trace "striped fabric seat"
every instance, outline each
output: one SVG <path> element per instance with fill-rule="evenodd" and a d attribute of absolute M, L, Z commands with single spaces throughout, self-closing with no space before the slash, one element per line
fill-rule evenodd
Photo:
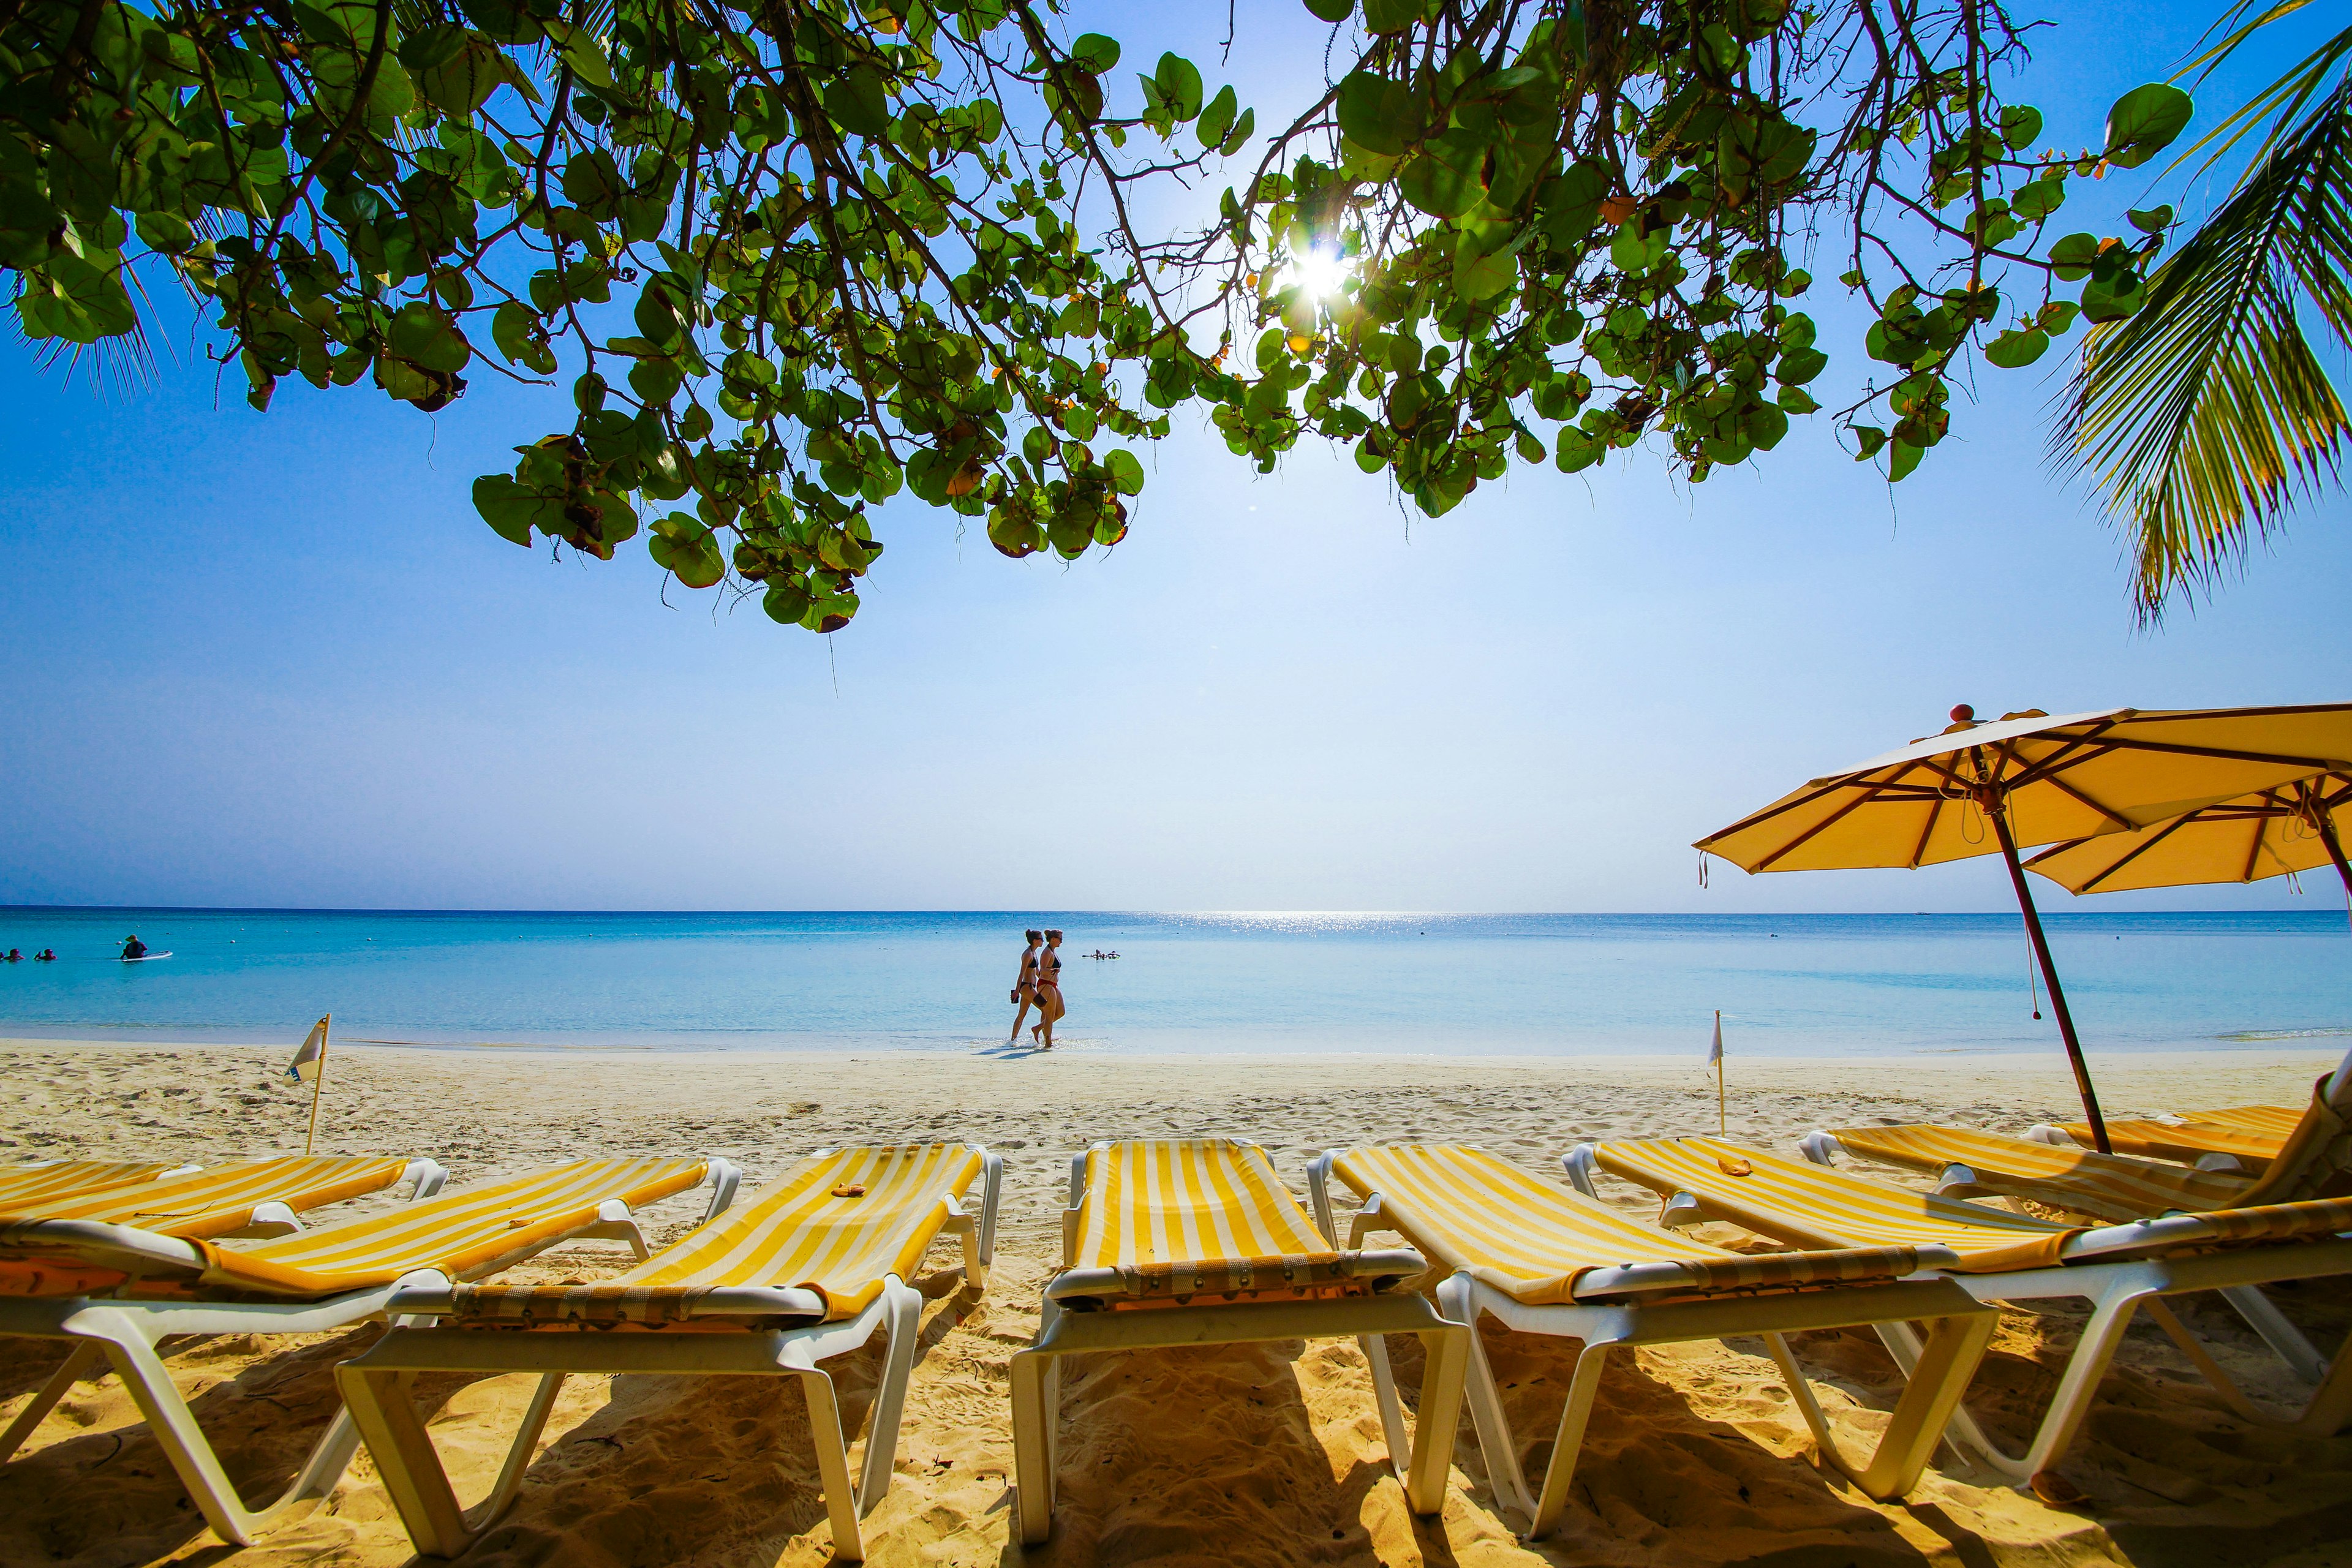
<path fill-rule="evenodd" d="M 856 1318 L 881 1294 L 887 1276 L 911 1277 L 954 1210 L 950 1200 L 963 1197 L 982 1170 L 982 1153 L 966 1144 L 924 1144 L 851 1149 L 807 1160 L 788 1176 L 633 1269 L 612 1279 L 585 1285 L 460 1285 L 453 1294 L 453 1322 L 615 1321 L 656 1323 L 692 1317 L 698 1303 L 721 1307 L 729 1287 L 800 1289 L 820 1295 L 827 1320 Z"/>
<path fill-rule="evenodd" d="M 0 1211 L 21 1212 L 61 1198 L 87 1196 L 126 1184 L 151 1181 L 173 1166 L 163 1162 L 65 1161 L 45 1165 L 0 1169 Z"/>
<path fill-rule="evenodd" d="M 198 1257 L 189 1271 L 160 1266 L 140 1282 L 142 1295 L 227 1291 L 300 1298 L 321 1298 L 387 1283 L 415 1269 L 436 1268 L 457 1279 L 478 1276 L 593 1222 L 601 1205 L 616 1199 L 635 1208 L 698 1184 L 709 1167 L 700 1159 L 605 1159 L 583 1161 L 530 1175 L 452 1193 L 377 1215 L 356 1218 L 261 1244 L 232 1247 L 200 1237 L 189 1241 Z M 126 1279 L 125 1271 L 91 1266 L 89 1248 L 78 1238 L 90 1224 L 42 1219 L 0 1224 L 0 1296 L 82 1295 L 115 1288 Z"/>
<path fill-rule="evenodd" d="M 1880 1246 L 1944 1247 L 1958 1256 L 1958 1269 L 2015 1268 L 2058 1262 L 2060 1247 L 2075 1230 L 2052 1222 L 1874 1182 L 1703 1137 L 1612 1142 L 1596 1146 L 1593 1154 L 1602 1168 L 1667 1195 L 1685 1190 L 1699 1197 L 1707 1210 L 1756 1233 L 1805 1247 L 1828 1248 Z"/>
<path fill-rule="evenodd" d="M 1092 1285 L 1109 1273 L 1128 1296 L 1150 1298 L 1306 1289 L 1352 1279 L 1356 1272 L 1351 1261 L 1321 1237 L 1258 1146 L 1228 1139 L 1135 1141 L 1095 1146 L 1086 1155 L 1084 1192 L 1067 1263 Z"/>
<path fill-rule="evenodd" d="M 2223 1207 L 2241 1201 L 2252 1184 L 2249 1177 L 2032 1142 L 1969 1129 L 1919 1125 L 1833 1129 L 1826 1134 L 1853 1156 L 1936 1175 L 1954 1164 L 1965 1165 L 1974 1177 L 1962 1190 L 2031 1199 L 2082 1214 L 2125 1222 L 2176 1210 L 2197 1211 Z"/>
<path fill-rule="evenodd" d="M 2106 1122 L 2110 1149 L 2121 1153 L 2189 1163 L 2207 1154 L 2227 1154 L 2257 1170 L 2275 1159 L 2301 1118 L 2278 1107 L 2244 1107 L 2216 1112 L 2189 1112 L 2177 1119 L 2135 1119 Z M 2065 1134 L 2084 1147 L 2096 1146 L 2088 1122 L 2061 1124 Z M 2284 1127 L 2270 1116 L 2272 1112 L 2284 1119 Z"/>
<path fill-rule="evenodd" d="M 33 1202 L 0 1194 L 0 1225 L 24 1219 L 92 1220 L 191 1238 L 221 1236 L 246 1227 L 258 1205 L 275 1202 L 299 1212 L 381 1190 L 401 1181 L 410 1163 L 403 1157 L 290 1156 L 236 1162 L 180 1177 Z"/>
<path fill-rule="evenodd" d="M 1581 1194 L 1543 1181 L 1483 1151 L 1460 1146 L 1391 1145 L 1348 1149 L 1334 1153 L 1332 1168 L 1359 1195 L 1380 1194 L 1381 1216 L 1426 1256 L 1528 1305 L 1565 1304 L 1577 1299 L 1578 1281 L 1597 1268 L 1655 1263 L 1680 1265 L 1690 1290 L 1706 1292 L 1767 1289 L 1901 1278 L 1919 1268 L 1917 1249 L 1906 1246 L 1745 1256 L 1635 1222 Z"/>

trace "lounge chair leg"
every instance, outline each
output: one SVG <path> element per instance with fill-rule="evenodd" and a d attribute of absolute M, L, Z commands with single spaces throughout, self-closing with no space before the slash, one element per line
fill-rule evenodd
<path fill-rule="evenodd" d="M 415 1410 L 410 1392 L 414 1375 L 401 1372 L 371 1370 L 346 1362 L 335 1373 L 348 1411 L 369 1448 L 383 1485 L 420 1555 L 454 1558 L 465 1550 L 473 1538 L 431 1440 Z"/>
<path fill-rule="evenodd" d="M 884 1368 L 873 1407 L 856 1501 L 856 1511 L 861 1516 L 871 1511 L 892 1485 L 898 1435 L 919 1336 L 922 1295 L 892 1276 L 886 1279 L 884 1292 L 888 1312 Z"/>
<path fill-rule="evenodd" d="M 1458 1427 L 1469 1351 L 1467 1329 L 1452 1329 L 1422 1333 L 1424 1366 L 1417 1422 L 1409 1450 L 1402 1454 L 1391 1448 L 1392 1462 L 1407 1461 L 1400 1475 L 1412 1512 L 1434 1516 L 1443 1510 Z"/>
<path fill-rule="evenodd" d="M 1865 1469 L 1848 1472 L 1866 1494 L 1882 1500 L 1902 1497 L 1916 1484 L 1984 1354 L 1997 1320 L 1991 1312 L 1977 1312 L 1937 1321 L 1922 1349 L 1889 1426 Z"/>
<path fill-rule="evenodd" d="M 1550 1532 L 1564 1510 L 1591 1414 L 1611 1346 L 1609 1342 L 1587 1342 L 1579 1353 L 1571 1376 L 1570 1389 L 1538 1500 L 1533 1511 L 1528 1539 L 1539 1540 Z"/>
<path fill-rule="evenodd" d="M 829 1375 L 814 1368 L 798 1372 L 807 1406 L 826 1507 L 832 1527 L 835 1555 L 848 1561 L 862 1561 L 865 1556 L 856 1496 L 852 1489 L 846 1451 L 835 1394 Z"/>
<path fill-rule="evenodd" d="M 2023 1459 L 2009 1456 L 1982 1429 L 1963 1404 L 1956 1404 L 1945 1427 L 1945 1437 L 1962 1457 L 1973 1452 L 1988 1468 L 2019 1481 L 2027 1479 Z M 1907 1380 L 1916 1367 L 1922 1352 L 1922 1341 L 1906 1322 L 1882 1322 L 1874 1326 L 1880 1339 Z"/>
<path fill-rule="evenodd" d="M 1384 1334 L 1360 1335 L 1357 1342 L 1370 1363 L 1376 1405 L 1393 1468 L 1402 1482 L 1412 1442 L 1405 1427 L 1401 1399 L 1396 1389 Z"/>
<path fill-rule="evenodd" d="M 1013 1429 L 1015 1496 L 1020 1536 L 1024 1545 L 1041 1544 L 1050 1537 L 1054 1500 L 1054 1427 L 1057 1421 L 1055 1392 L 1058 1356 L 1032 1350 L 1016 1352 L 1010 1360 Z"/>
<path fill-rule="evenodd" d="M 2323 1382 L 2328 1372 L 2328 1361 L 2284 1315 L 2257 1285 L 2224 1287 L 2221 1293 L 2272 1350 L 2305 1383 L 2316 1385 Z"/>
<path fill-rule="evenodd" d="M 2155 1294 L 2148 1287 L 2125 1284 L 2112 1289 L 2097 1305 L 2065 1367 L 2051 1405 L 2035 1434 L 2023 1467 L 2027 1481 L 2051 1468 L 2071 1444 L 2088 1411 L 2098 1385 L 2140 1301 Z"/>
<path fill-rule="evenodd" d="M 208 1524 L 226 1542 L 247 1546 L 297 1507 L 323 1497 L 340 1477 L 356 1445 L 350 1432 L 339 1424 L 331 1426 L 293 1484 L 273 1501 L 257 1510 L 246 1507 L 142 1328 L 119 1311 L 89 1310 L 76 1315 L 77 1336 L 100 1345 Z"/>
<path fill-rule="evenodd" d="M 71 1387 L 104 1359 L 104 1350 L 93 1341 L 77 1341 L 63 1364 L 0 1436 L 0 1463 L 6 1462 Z"/>
<path fill-rule="evenodd" d="M 1441 1315 L 1469 1323 L 1465 1394 L 1492 1490 L 1499 1503 L 1532 1520 L 1536 1509 L 1517 1458 L 1516 1446 L 1491 1369 L 1477 1333 L 1478 1316 L 1474 1288 L 1466 1277 L 1456 1275 L 1441 1283 L 1436 1291 Z"/>
<path fill-rule="evenodd" d="M 470 1540 L 488 1529 L 509 1507 L 525 1478 L 538 1442 L 567 1377 L 563 1373 L 542 1373 L 490 1495 L 464 1515 L 464 1522 Z"/>
<path fill-rule="evenodd" d="M 1801 1415 L 1815 1440 L 1817 1448 L 1826 1462 L 1835 1463 L 1842 1470 L 1846 1467 L 1833 1457 L 1837 1450 L 1834 1437 L 1808 1378 L 1781 1332 L 1768 1332 L 1761 1335 Z"/>

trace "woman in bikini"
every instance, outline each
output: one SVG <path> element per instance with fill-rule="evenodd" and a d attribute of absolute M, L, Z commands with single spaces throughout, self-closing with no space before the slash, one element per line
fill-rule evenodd
<path fill-rule="evenodd" d="M 1040 1048 L 1049 1049 L 1053 1047 L 1052 1026 L 1066 1012 L 1057 979 L 1062 964 L 1057 950 L 1063 935 L 1059 931 L 1048 929 L 1045 933 L 1046 946 L 1037 959 L 1036 994 L 1041 1023 L 1032 1026 L 1033 1038 L 1040 1041 Z"/>
<path fill-rule="evenodd" d="M 1023 953 L 1016 983 L 1011 993 L 1011 1000 L 1019 1005 L 1015 1021 L 1008 1037 L 1008 1046 L 1016 1040 L 1021 1027 L 1033 1004 L 1036 1002 L 1036 983 L 1040 948 L 1044 939 L 1042 931 L 1032 930 L 1025 932 L 1028 945 Z"/>

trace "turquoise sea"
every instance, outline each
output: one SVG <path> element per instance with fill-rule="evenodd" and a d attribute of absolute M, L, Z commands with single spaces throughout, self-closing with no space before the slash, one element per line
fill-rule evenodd
<path fill-rule="evenodd" d="M 1499 915 L 1061 912 L 676 914 L 0 908 L 0 950 L 56 948 L 60 962 L 0 963 L 0 1036 L 295 1041 L 320 1013 L 334 1014 L 338 1039 L 457 1046 L 991 1049 L 1003 1046 L 1024 927 L 1057 925 L 1066 931 L 1066 1047 L 1142 1052 L 1666 1053 L 1701 1050 L 1718 1006 L 1731 1050 L 1783 1056 L 2050 1049 L 2057 1043 L 2046 1000 L 2033 1021 L 2023 931 L 2016 915 Z M 2352 935 L 2342 912 L 2058 915 L 2049 921 L 2053 947 L 2085 1045 L 2093 1049 L 2352 1045 Z M 169 960 L 124 965 L 112 956 L 132 931 Z"/>

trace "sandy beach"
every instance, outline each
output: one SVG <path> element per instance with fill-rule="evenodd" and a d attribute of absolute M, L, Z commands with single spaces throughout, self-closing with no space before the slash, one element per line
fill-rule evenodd
<path fill-rule="evenodd" d="M 1026 1552 L 1009 1540 L 1006 1360 L 1034 1331 L 1036 1294 L 1056 1257 L 1066 1160 L 1094 1138 L 1220 1132 L 1258 1140 L 1302 1195 L 1306 1163 L 1331 1144 L 1402 1139 L 1475 1142 L 1548 1176 L 1579 1139 L 1713 1129 L 1716 1089 L 1696 1060 L 1307 1058 L 462 1051 L 344 1047 L 331 1060 L 320 1152 L 431 1153 L 462 1184 L 593 1152 L 724 1153 L 762 1183 L 822 1145 L 951 1138 L 984 1142 L 1008 1160 L 997 1268 L 984 1295 L 964 1289 L 950 1247 L 937 1248 L 894 1487 L 866 1526 L 875 1563 L 1807 1564 L 2352 1563 L 2352 1438 L 2297 1439 L 2236 1420 L 2156 1330 L 2137 1325 L 2064 1470 L 2084 1501 L 2053 1508 L 1944 1453 L 1908 1500 L 1881 1505 L 1811 1461 L 1810 1440 L 1755 1341 L 1640 1351 L 1613 1363 L 1559 1535 L 1530 1547 L 1499 1512 L 1465 1421 L 1443 1519 L 1415 1521 L 1385 1468 L 1366 1363 L 1352 1342 L 1154 1353 L 1081 1363 L 1066 1383 L 1062 1494 L 1053 1542 Z M 797 1394 L 774 1383 L 578 1377 L 568 1386 L 518 1503 L 467 1563 L 812 1564 L 832 1559 Z M 226 1550 L 205 1530 L 116 1378 L 80 1384 L 0 1477 L 0 1563 L 395 1564 L 413 1555 L 363 1453 L 329 1503 L 249 1550 Z M 0 1161 L 74 1155 L 209 1160 L 300 1147 L 309 1096 L 283 1079 L 288 1046 L 157 1046 L 0 1040 Z M 2071 1084 L 2056 1057 L 1952 1056 L 1733 1062 L 1730 1134 L 1777 1150 L 1817 1125 L 1933 1119 L 2011 1131 L 2071 1113 Z M 331 1364 L 370 1342 L 373 1329 L 307 1339 L 226 1338 L 181 1349 L 171 1365 L 249 1497 L 283 1484 L 332 1407 Z M 2111 1116 L 2209 1104 L 2301 1102 L 2332 1053 L 2278 1050 L 2094 1058 Z M 2009 1312 L 1970 1403 L 2000 1436 L 2020 1443 L 2081 1317 L 2071 1306 L 2043 1318 Z M 438 1408 L 431 1427 L 467 1501 L 487 1490 L 529 1381 L 447 1378 L 419 1384 Z M 1797 1339 L 1841 1436 L 1865 1442 L 1894 1404 L 1895 1370 L 1866 1330 Z M 1567 1360 L 1559 1344 L 1488 1329 L 1486 1342 L 1521 1432 L 1549 1434 Z M 2295 1388 L 2218 1300 L 2195 1299 L 2182 1313 L 2258 1394 L 2292 1401 Z M 2286 1310 L 2328 1348 L 2352 1325 L 2352 1289 L 2339 1282 L 2280 1291 Z M 19 1407 L 60 1357 L 20 1340 L 0 1353 L 0 1422 Z M 624 1267 L 618 1245 L 585 1242 L 542 1255 L 524 1273 L 551 1279 Z M 850 1421 L 862 1424 L 880 1342 L 841 1371 Z M 656 1245 L 686 1228 L 699 1201 L 677 1197 L 648 1215 Z M 1620 1185 L 1606 1195 L 1645 1216 L 1648 1196 Z"/>

